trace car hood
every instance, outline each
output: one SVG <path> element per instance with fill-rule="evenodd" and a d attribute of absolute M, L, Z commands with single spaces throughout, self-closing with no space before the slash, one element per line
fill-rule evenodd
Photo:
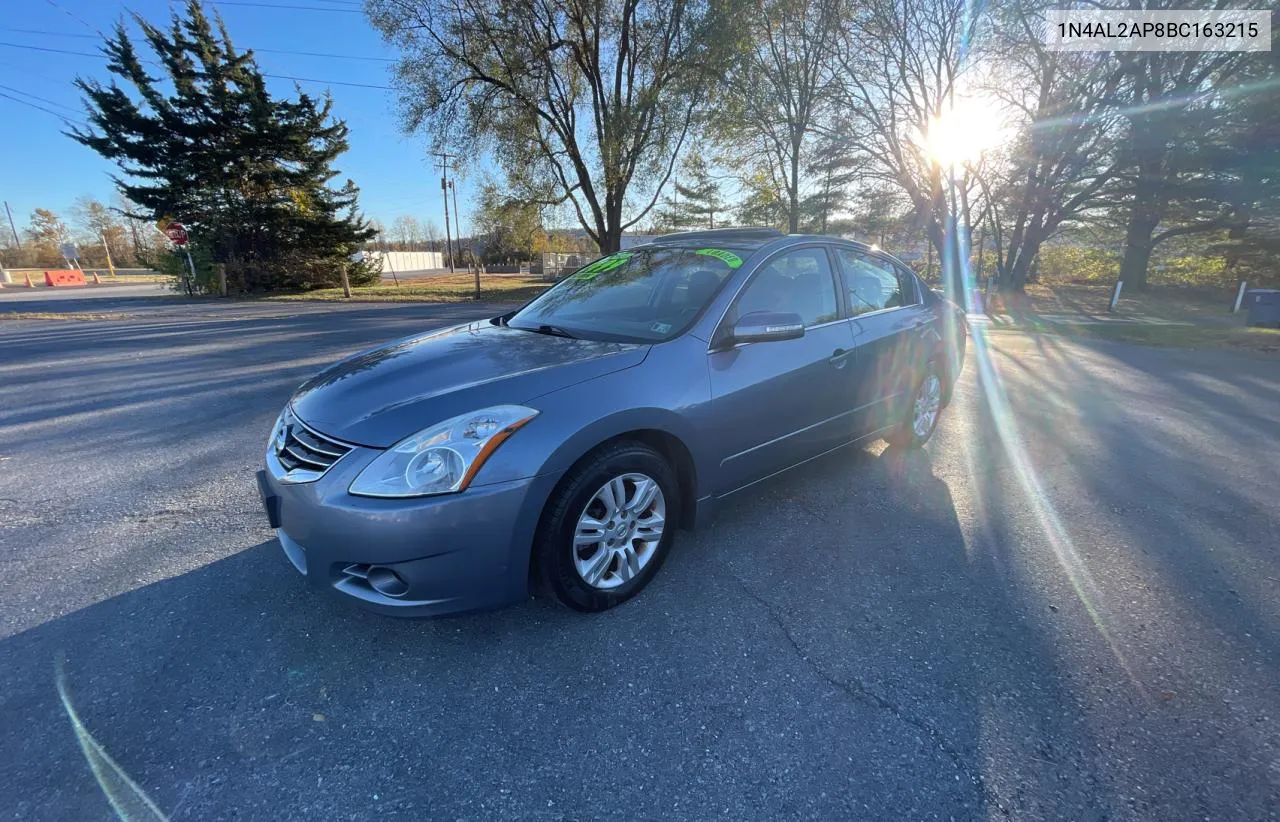
<path fill-rule="evenodd" d="M 564 338 L 510 328 L 485 321 L 418 335 L 359 353 L 332 366 L 305 382 L 292 397 L 293 410 L 302 421 L 324 434 L 350 443 L 385 448 L 425 427 L 453 416 L 497 404 L 517 403 L 640 363 L 650 346 Z"/>

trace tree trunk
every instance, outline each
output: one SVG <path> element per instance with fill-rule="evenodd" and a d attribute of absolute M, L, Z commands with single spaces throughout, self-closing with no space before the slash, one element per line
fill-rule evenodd
<path fill-rule="evenodd" d="M 606 199 L 603 225 L 600 229 L 599 245 L 602 254 L 611 254 L 620 250 L 621 242 L 622 210 L 620 197 L 616 198 L 610 196 Z"/>
<path fill-rule="evenodd" d="M 1119 279 L 1125 283 L 1125 289 L 1142 291 L 1147 288 L 1148 271 L 1151 257 L 1154 249 L 1153 235 L 1159 220 L 1139 203 L 1135 203 L 1134 209 L 1131 213 L 1126 231 L 1126 241 L 1124 255 L 1120 266 Z"/>
<path fill-rule="evenodd" d="M 1025 251 L 1019 251 L 1016 255 L 1005 277 L 1000 281 L 1000 290 L 1006 292 L 1020 293 L 1024 292 L 1029 266 L 1029 259 Z"/>
<path fill-rule="evenodd" d="M 794 234 L 799 233 L 799 210 L 798 187 L 799 159 L 799 146 L 794 144 L 791 159 L 791 175 L 788 187 L 789 211 L 789 233 Z"/>

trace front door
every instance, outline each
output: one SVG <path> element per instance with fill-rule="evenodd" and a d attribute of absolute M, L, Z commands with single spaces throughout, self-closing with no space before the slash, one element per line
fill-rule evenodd
<path fill-rule="evenodd" d="M 827 450 L 848 438 L 853 340 L 848 321 L 843 319 L 827 247 L 817 245 L 784 251 L 764 264 L 753 276 L 725 317 L 727 324 L 755 310 L 798 314 L 806 326 L 804 335 L 797 339 L 742 344 L 708 354 L 714 418 L 720 430 L 720 475 L 714 480 L 714 493 L 722 494 Z"/>

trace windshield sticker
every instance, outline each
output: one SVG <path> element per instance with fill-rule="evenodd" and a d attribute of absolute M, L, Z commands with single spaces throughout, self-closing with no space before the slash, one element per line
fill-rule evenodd
<path fill-rule="evenodd" d="M 714 257 L 722 261 L 732 269 L 735 269 L 742 265 L 743 261 L 739 256 L 729 251 L 721 249 L 704 248 L 696 250 L 696 254 Z"/>
<path fill-rule="evenodd" d="M 655 333 L 665 335 L 669 333 L 672 327 L 670 323 L 660 322 L 654 322 L 651 326 L 651 330 Z"/>
<path fill-rule="evenodd" d="M 619 252 L 591 263 L 580 270 L 574 275 L 574 279 L 581 280 L 589 280 L 601 273 L 607 272 L 622 266 L 634 255 L 630 252 Z"/>

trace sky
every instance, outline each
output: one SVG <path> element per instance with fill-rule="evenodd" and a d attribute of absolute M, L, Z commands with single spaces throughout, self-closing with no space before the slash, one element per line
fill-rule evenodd
<path fill-rule="evenodd" d="M 332 92 L 334 114 L 348 123 L 350 150 L 338 159 L 339 181 L 349 177 L 360 187 L 362 211 L 389 226 L 401 214 L 443 225 L 444 217 L 438 172 L 427 157 L 428 141 L 424 135 L 405 136 L 400 132 L 390 74 L 395 53 L 365 19 L 356 0 L 205 0 L 206 12 L 222 14 L 235 45 L 242 50 L 252 48 L 263 73 L 323 81 L 298 83 L 308 93 Z M 73 119 L 84 119 L 83 107 L 72 81 L 77 75 L 108 80 L 105 59 L 97 56 L 103 33 L 132 10 L 152 22 L 167 22 L 171 3 L 161 0 L 0 0 L 0 198 L 8 202 L 20 233 L 34 208 L 50 208 L 67 219 L 74 199 L 86 194 L 108 202 L 115 192 L 109 176 L 115 166 L 62 134 L 67 124 L 52 112 Z M 470 203 L 476 180 L 459 180 L 457 193 L 465 233 L 470 223 Z M 276 97 L 293 96 L 293 80 L 268 78 L 269 88 Z"/>

